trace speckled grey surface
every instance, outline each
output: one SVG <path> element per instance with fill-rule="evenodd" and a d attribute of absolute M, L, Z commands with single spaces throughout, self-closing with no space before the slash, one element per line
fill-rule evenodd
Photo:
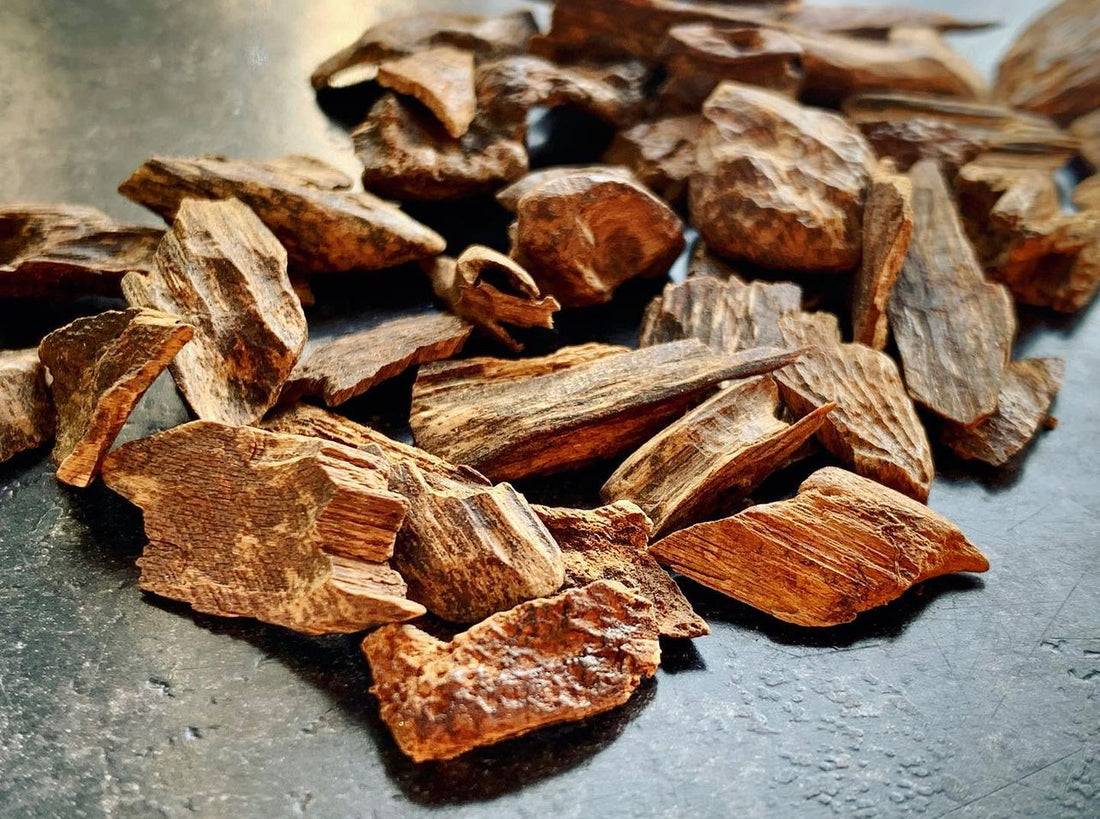
<path fill-rule="evenodd" d="M 814 632 L 786 627 L 687 582 L 684 588 L 715 631 L 692 645 L 667 643 L 664 668 L 622 709 L 582 724 L 544 731 L 446 764 L 414 766 L 400 755 L 377 719 L 354 638 L 309 639 L 260 624 L 191 616 L 184 607 L 142 596 L 133 562 L 142 544 L 139 513 L 101 487 L 78 493 L 57 486 L 44 453 L 30 453 L 0 466 L 0 816 L 390 817 L 441 812 L 467 817 L 754 816 L 1097 816 L 1100 773 L 1100 571 L 1096 565 L 1100 540 L 1100 307 L 1078 318 L 1024 311 L 1018 354 L 1065 355 L 1069 364 L 1055 431 L 1042 436 L 1025 461 L 999 473 L 968 470 L 943 457 L 930 505 L 956 520 L 993 562 L 988 575 L 937 580 L 845 628 Z M 408 2 L 4 0 L 0 35 L 0 198 L 86 201 L 120 217 L 153 221 L 114 193 L 115 185 L 150 152 L 211 152 L 258 157 L 308 150 L 355 171 L 345 131 L 319 111 L 305 78 L 318 59 L 352 39 L 372 19 L 411 8 Z M 102 305 L 85 302 L 63 306 L 0 306 L 0 345 L 30 344 L 58 322 Z M 616 307 L 567 320 L 566 335 L 626 335 L 648 292 L 636 292 Z M 999 32 L 956 40 L 986 69 L 1033 4 L 988 1 L 965 10 L 1007 15 L 1014 24 Z M 132 438 L 185 417 L 169 381 L 160 380 L 124 433 Z M 409 383 L 400 381 L 348 410 L 358 418 L 399 417 Z M 563 485 L 559 497 L 577 498 L 601 478 L 592 469 Z"/>

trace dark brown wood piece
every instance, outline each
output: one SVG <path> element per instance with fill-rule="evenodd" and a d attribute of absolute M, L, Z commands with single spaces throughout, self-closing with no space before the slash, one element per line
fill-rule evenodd
<path fill-rule="evenodd" d="M 44 367 L 39 360 L 37 349 L 0 350 L 0 464 L 19 452 L 41 446 L 52 438 L 55 428 L 55 415 Z"/>

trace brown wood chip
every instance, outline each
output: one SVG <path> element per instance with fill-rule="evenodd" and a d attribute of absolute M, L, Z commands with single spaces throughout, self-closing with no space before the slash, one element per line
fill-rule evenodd
<path fill-rule="evenodd" d="M 537 374 L 538 358 L 513 363 L 518 367 L 502 366 L 494 359 L 474 359 L 453 363 L 438 363 L 422 368 L 414 386 L 410 423 L 417 444 L 454 462 L 468 464 L 496 481 L 564 471 L 610 457 L 636 446 L 700 400 L 711 387 L 724 380 L 763 373 L 791 362 L 799 353 L 765 348 L 719 357 L 695 339 L 609 355 L 554 371 Z M 508 370 L 528 372 L 527 377 L 508 374 Z"/>
<path fill-rule="evenodd" d="M 973 31 L 996 26 L 996 22 L 980 20 L 964 20 L 947 13 L 919 8 L 899 6 L 829 5 L 808 4 L 783 14 L 784 21 L 808 30 L 840 33 L 871 37 L 886 37 L 892 29 L 899 27 L 917 27 L 934 29 L 942 32 L 959 31 Z"/>
<path fill-rule="evenodd" d="M 590 510 L 540 506 L 532 507 L 560 546 L 565 567 L 565 588 L 579 587 L 601 580 L 614 580 L 653 603 L 659 634 L 673 638 L 692 638 L 709 634 L 709 627 L 695 612 L 675 582 L 647 552 L 653 523 L 638 506 L 628 501 L 619 501 Z"/>
<path fill-rule="evenodd" d="M 1100 176 L 1095 175 L 1081 180 L 1072 191 L 1072 203 L 1081 210 L 1100 211 Z"/>
<path fill-rule="evenodd" d="M 696 149 L 702 134 L 704 119 L 697 113 L 679 116 L 672 116 L 641 123 L 618 132 L 602 158 L 607 162 L 628 167 L 637 179 L 668 202 L 677 203 L 686 197 L 689 179 L 697 170 Z"/>
<path fill-rule="evenodd" d="M 125 311 L 108 311 L 92 317 L 80 318 L 46 336 L 39 346 L 39 357 L 52 376 L 52 392 L 57 411 L 57 437 L 52 456 L 58 466 L 57 477 L 61 482 L 80 487 L 87 487 L 94 479 L 113 442 L 140 398 L 177 353 L 192 337 L 194 328 L 172 315 L 146 309 L 130 309 Z"/>
<path fill-rule="evenodd" d="M 527 193 L 547 182 L 580 173 L 610 174 L 626 180 L 635 182 L 639 181 L 631 169 L 617 164 L 587 163 L 588 164 L 558 165 L 531 171 L 497 192 L 494 197 L 501 206 L 514 213 L 521 198 Z"/>
<path fill-rule="evenodd" d="M 413 96 L 434 113 L 450 136 L 458 138 L 467 132 L 477 112 L 477 99 L 475 93 L 475 66 L 473 53 L 447 46 L 440 46 L 383 63 L 378 67 L 378 80 L 381 85 L 402 94 Z"/>
<path fill-rule="evenodd" d="M 170 220 L 175 218 L 182 201 L 188 198 L 209 199 L 236 198 L 249 206 L 285 247 L 291 265 L 307 273 L 322 273 L 380 269 L 442 253 L 445 245 L 443 238 L 393 205 L 367 193 L 345 190 L 351 182 L 342 173 L 313 158 L 293 156 L 267 162 L 210 157 L 152 157 L 118 187 L 121 194 Z"/>
<path fill-rule="evenodd" d="M 1069 127 L 1070 134 L 1080 141 L 1079 154 L 1094 170 L 1100 170 L 1100 108 L 1090 113 L 1082 116 L 1072 122 Z"/>
<path fill-rule="evenodd" d="M 55 426 L 55 415 L 49 388 L 47 387 L 45 369 L 39 360 L 37 349 L 0 350 L 0 462 L 6 461 L 19 452 L 41 446 L 53 437 Z"/>
<path fill-rule="evenodd" d="M 141 589 L 189 603 L 195 610 L 225 616 L 247 616 L 308 633 L 355 632 L 382 623 L 411 619 L 424 613 L 424 607 L 405 599 L 405 583 L 386 563 L 408 504 L 386 488 L 388 464 L 378 451 L 360 451 L 313 439 L 199 420 L 119 447 L 103 462 L 104 483 L 143 509 L 148 543 L 139 562 Z"/>
<path fill-rule="evenodd" d="M 402 751 L 416 761 L 451 758 L 471 749 L 527 733 L 539 727 L 591 716 L 623 704 L 643 679 L 654 674 L 661 657 L 652 605 L 614 581 L 601 581 L 548 598 L 532 601 L 487 619 L 445 643 L 411 626 L 386 626 L 365 637 L 362 648 L 369 664 L 382 716 Z"/>
<path fill-rule="evenodd" d="M 840 469 L 829 467 L 815 472 L 801 486 L 793 499 L 749 508 L 730 518 L 704 523 L 674 533 L 650 547 L 658 560 L 693 579 L 785 621 L 805 626 L 831 626 L 851 621 L 862 612 L 895 599 L 914 584 L 941 575 L 960 571 L 983 572 L 989 563 L 956 526 L 928 508 L 892 490 Z"/>

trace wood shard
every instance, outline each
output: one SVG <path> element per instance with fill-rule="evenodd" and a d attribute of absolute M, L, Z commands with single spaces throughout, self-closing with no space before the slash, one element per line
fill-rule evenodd
<path fill-rule="evenodd" d="M 802 626 L 832 626 L 852 621 L 859 613 L 894 600 L 915 583 L 953 572 L 981 572 L 988 569 L 988 562 L 953 523 L 900 493 L 840 469 L 827 466 L 807 478 L 793 499 L 751 507 L 730 518 L 696 525 L 672 534 L 650 547 L 657 560 L 695 580 L 780 619 Z"/>
<path fill-rule="evenodd" d="M 132 309 L 124 311 L 108 311 L 92 317 L 80 318 L 46 336 L 39 346 L 39 357 L 52 376 L 52 392 L 57 411 L 57 437 L 52 456 L 58 466 L 57 477 L 61 482 L 84 488 L 92 482 L 117 435 L 143 394 L 181 348 L 191 339 L 194 329 L 175 316 L 152 310 Z"/>
<path fill-rule="evenodd" d="M 531 599 L 555 593 L 565 579 L 562 557 L 557 543 L 523 497 L 506 483 L 491 487 L 472 486 L 467 482 L 445 485 L 436 477 L 430 483 L 414 464 L 398 462 L 391 472 L 389 488 L 409 500 L 409 511 L 397 539 L 393 564 L 409 584 L 409 595 L 440 617 L 454 622 L 471 623 Z"/>
<path fill-rule="evenodd" d="M 143 510 L 148 543 L 139 562 L 141 589 L 189 603 L 195 610 L 225 616 L 247 616 L 308 633 L 355 632 L 383 623 L 410 619 L 425 613 L 422 606 L 405 599 L 405 583 L 386 563 L 405 515 L 406 501 L 386 488 L 388 464 L 378 451 L 360 451 L 318 440 L 198 420 L 119 447 L 103 463 L 104 482 Z"/>
<path fill-rule="evenodd" d="M 255 422 L 275 403 L 305 344 L 307 328 L 303 311 L 288 279 L 286 251 L 250 209 L 237 200 L 213 201 L 185 200 L 180 206 L 174 222 L 157 251 L 154 270 L 147 274 L 129 273 L 121 285 L 130 304 L 175 314 L 195 328 L 192 341 L 174 357 L 169 369 L 192 410 L 202 419 L 238 424 Z"/>
<path fill-rule="evenodd" d="M 1051 405 L 1061 386 L 1065 368 L 1064 360 L 1056 358 L 1041 358 L 1012 361 L 1006 369 L 999 394 L 998 409 L 993 415 L 971 428 L 947 424 L 942 435 L 943 442 L 962 458 L 980 460 L 995 466 L 1002 466 L 1028 445 L 1049 415 Z"/>
<path fill-rule="evenodd" d="M 709 627 L 695 612 L 675 582 L 647 552 L 652 523 L 638 506 L 628 501 L 621 501 L 589 510 L 540 506 L 532 507 L 560 546 L 565 566 L 565 588 L 581 587 L 600 580 L 612 580 L 620 583 L 630 591 L 647 599 L 653 604 L 659 633 L 670 638 L 692 638 L 709 634 Z"/>
<path fill-rule="evenodd" d="M 531 171 L 497 192 L 494 197 L 501 206 L 514 213 L 521 198 L 527 193 L 548 182 L 576 174 L 593 173 L 614 175 L 629 181 L 638 181 L 631 169 L 617 164 L 589 163 L 587 164 L 559 165 Z"/>
<path fill-rule="evenodd" d="M 362 645 L 374 683 L 370 691 L 379 699 L 381 715 L 401 750 L 415 761 L 452 758 L 468 750 L 518 736 L 544 726 L 588 717 L 625 703 L 643 678 L 654 675 L 661 656 L 652 604 L 613 581 L 601 581 L 545 599 L 534 600 L 483 621 L 445 643 L 412 626 L 386 626 L 365 637 Z"/>
<path fill-rule="evenodd" d="M 906 259 L 887 305 L 889 320 L 901 357 L 906 385 L 914 399 L 939 415 L 962 425 L 972 425 L 995 411 L 1001 378 L 1009 358 L 1016 322 L 1011 298 L 1004 286 L 987 282 L 959 221 L 955 206 L 938 166 L 927 160 L 916 163 L 909 174 L 913 187 L 914 231 Z"/>
<path fill-rule="evenodd" d="M 783 21 L 809 31 L 830 32 L 869 37 L 885 37 L 894 29 L 900 27 L 916 27 L 933 29 L 943 32 L 980 30 L 995 26 L 995 22 L 976 20 L 962 20 L 947 13 L 903 6 L 825 5 L 802 5 L 783 15 Z"/>
<path fill-rule="evenodd" d="M 313 158 L 288 157 L 268 162 L 209 157 L 152 157 L 119 186 L 119 192 L 171 221 L 185 199 L 238 199 L 254 211 L 285 248 L 291 265 L 306 273 L 323 273 L 381 269 L 441 253 L 445 245 L 442 237 L 392 205 L 368 193 L 346 190 L 350 181 L 340 172 Z"/>
<path fill-rule="evenodd" d="M 19 452 L 41 446 L 53 437 L 55 426 L 55 415 L 44 368 L 35 349 L 0 350 L 0 462 L 6 461 Z"/>
<path fill-rule="evenodd" d="M 553 316 L 561 306 L 552 296 L 542 297 L 538 285 L 524 269 L 511 259 L 485 246 L 471 244 L 456 260 L 442 256 L 436 258 L 427 268 L 434 292 L 454 314 L 468 321 L 492 338 L 515 353 L 521 351 L 524 345 L 516 340 L 504 325 L 523 328 L 538 327 L 550 329 L 554 327 Z"/>
<path fill-rule="evenodd" d="M 337 406 L 416 365 L 448 358 L 461 350 L 472 330 L 471 324 L 457 316 L 434 310 L 387 319 L 339 334 L 313 336 L 307 343 L 299 361 L 283 386 L 280 400 L 285 403 L 306 395 L 322 397 L 328 406 Z"/>
<path fill-rule="evenodd" d="M 0 298 L 66 298 L 90 295 L 119 295 L 122 275 L 131 270 L 147 270 L 151 268 L 154 254 L 163 230 L 119 224 L 98 210 L 86 206 L 59 204 L 14 204 L 0 207 Z"/>
<path fill-rule="evenodd" d="M 697 170 L 696 151 L 702 132 L 704 121 L 697 113 L 643 122 L 618 132 L 602 158 L 607 162 L 628 167 L 640 182 L 670 203 L 677 203 L 686 197 L 689 179 Z"/>
<path fill-rule="evenodd" d="M 311 77 L 312 86 L 318 90 L 355 84 L 363 74 L 362 69 L 375 66 L 382 62 L 407 56 L 437 46 L 448 46 L 472 52 L 480 59 L 490 59 L 524 51 L 528 38 L 539 30 L 530 11 L 517 11 L 494 17 L 440 13 L 427 13 L 391 18 L 368 28 L 356 42 L 329 57 L 316 68 Z"/>
<path fill-rule="evenodd" d="M 1046 114 L 1063 123 L 1096 109 L 1100 98 L 1100 15 L 1095 0 L 1064 0 L 1045 11 L 1020 33 L 999 64 L 994 90 L 996 96 L 1012 106 Z"/>
<path fill-rule="evenodd" d="M 708 99 L 702 111 L 708 121 L 698 152 L 699 171 L 690 184 L 690 209 L 693 222 L 713 253 L 735 259 L 744 259 L 766 267 L 816 271 L 847 270 L 859 264 L 861 244 L 859 225 L 864 193 L 874 156 L 859 132 L 839 115 L 806 107 L 778 94 L 731 82 L 723 82 Z"/>
<path fill-rule="evenodd" d="M 863 253 L 860 267 L 854 277 L 851 304 L 853 340 L 877 350 L 885 349 L 888 335 L 887 303 L 906 256 L 913 229 L 912 186 L 907 177 L 883 169 L 874 172 L 864 207 L 862 237 Z"/>
<path fill-rule="evenodd" d="M 653 520 L 656 537 L 729 508 L 735 501 L 742 500 L 768 476 L 797 458 L 807 440 L 812 437 L 835 405 L 825 404 L 792 425 L 782 419 L 778 389 L 774 379 L 766 376 L 734 383 L 657 434 L 623 462 L 601 489 L 603 501 L 629 500 L 639 505 Z"/>
<path fill-rule="evenodd" d="M 502 368 L 496 359 L 477 359 L 422 367 L 414 387 L 410 423 L 417 444 L 453 462 L 468 464 L 496 481 L 563 471 L 608 458 L 636 446 L 700 400 L 718 382 L 767 372 L 792 361 L 799 354 L 764 348 L 730 356 L 718 356 L 694 339 L 614 354 L 539 373 L 539 359 L 528 359 Z M 531 373 L 516 377 L 509 370 Z"/>
<path fill-rule="evenodd" d="M 623 178 L 621 174 L 582 172 L 552 179 L 530 190 L 518 201 L 512 255 L 533 277 L 542 291 L 554 296 L 566 308 L 609 302 L 618 286 L 630 278 L 663 276 L 683 249 L 682 223 L 668 205 L 637 183 Z"/>
<path fill-rule="evenodd" d="M 475 93 L 475 69 L 473 53 L 447 46 L 440 46 L 380 64 L 378 71 L 378 80 L 381 85 L 402 94 L 413 96 L 434 113 L 450 136 L 458 138 L 466 133 L 477 112 L 477 101 Z"/>
<path fill-rule="evenodd" d="M 415 200 L 441 200 L 486 194 L 520 177 L 527 171 L 528 163 L 526 148 L 521 138 L 494 128 L 481 117 L 476 118 L 462 138 L 455 139 L 430 117 L 414 109 L 392 94 L 385 94 L 374 104 L 366 118 L 352 133 L 356 153 L 363 165 L 363 184 L 367 189 L 392 198 Z M 441 243 L 435 254 L 444 250 Z"/>

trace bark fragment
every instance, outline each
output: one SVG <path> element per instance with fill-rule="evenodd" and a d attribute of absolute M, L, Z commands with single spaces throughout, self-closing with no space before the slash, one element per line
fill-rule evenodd
<path fill-rule="evenodd" d="M 122 287 L 129 304 L 173 313 L 195 328 L 192 342 L 177 354 L 170 366 L 173 377 L 197 417 L 236 425 L 255 422 L 275 403 L 305 344 L 307 328 L 303 311 L 288 279 L 286 251 L 252 211 L 236 200 L 216 201 L 185 200 L 180 206 L 173 225 L 157 250 L 154 269 L 147 274 L 132 272 L 123 279 Z"/>
<path fill-rule="evenodd" d="M 416 761 L 452 758 L 468 750 L 518 736 L 544 726 L 591 716 L 624 703 L 643 678 L 654 674 L 661 657 L 652 605 L 614 581 L 601 581 L 545 599 L 535 600 L 495 615 L 444 643 L 412 626 L 387 626 L 365 637 L 363 647 L 374 681 L 371 691 L 379 699 L 381 715 L 402 751 Z"/>
<path fill-rule="evenodd" d="M 117 435 L 143 394 L 176 354 L 192 337 L 194 328 L 174 316 L 156 311 L 134 308 L 124 311 L 108 311 L 95 316 L 78 319 L 46 336 L 39 346 L 39 357 L 52 376 L 52 392 L 57 411 L 57 437 L 52 456 L 58 466 L 57 477 L 61 482 L 84 488 L 92 482 Z"/>
<path fill-rule="evenodd" d="M 468 464 L 496 481 L 558 472 L 608 458 L 635 446 L 699 401 L 713 385 L 723 380 L 758 374 L 785 365 L 799 354 L 767 348 L 730 356 L 717 356 L 698 341 L 690 340 L 633 351 L 616 353 L 558 369 L 560 354 L 549 363 L 533 359 L 502 364 L 494 359 L 474 359 L 452 363 L 438 363 L 422 368 L 414 386 L 410 423 L 417 445 L 454 462 Z"/>
<path fill-rule="evenodd" d="M 122 446 L 107 456 L 102 473 L 107 485 L 143 509 L 148 544 L 140 561 L 142 589 L 189 603 L 195 610 L 225 616 L 247 616 L 308 633 L 355 632 L 383 623 L 410 619 L 424 613 L 423 606 L 405 599 L 405 582 L 386 564 L 408 504 L 386 488 L 388 464 L 378 451 L 360 451 L 312 439 L 199 420 Z"/>
<path fill-rule="evenodd" d="M 658 560 L 693 579 L 785 621 L 805 626 L 830 626 L 849 622 L 862 612 L 895 599 L 914 584 L 941 575 L 960 571 L 983 572 L 989 567 L 986 559 L 952 523 L 920 504 L 892 490 L 840 469 L 829 467 L 817 471 L 804 482 L 793 499 L 749 508 L 730 518 L 699 524 L 669 536 L 650 547 Z"/>
<path fill-rule="evenodd" d="M 576 588 L 601 580 L 612 580 L 620 583 L 630 591 L 647 599 L 653 604 L 659 634 L 674 638 L 692 638 L 709 634 L 709 627 L 695 612 L 675 582 L 647 552 L 652 523 L 642 510 L 629 501 L 619 501 L 590 510 L 539 506 L 532 507 L 560 546 L 565 567 L 565 588 Z"/>
<path fill-rule="evenodd" d="M 439 46 L 415 54 L 382 63 L 378 71 L 378 80 L 381 85 L 402 94 L 413 96 L 432 111 L 450 136 L 458 138 L 466 133 L 477 112 L 477 99 L 475 93 L 475 66 L 473 53 L 447 46 Z"/>
<path fill-rule="evenodd" d="M 46 383 L 46 373 L 35 349 L 0 350 L 0 462 L 6 461 L 19 452 L 39 447 L 49 441 L 55 431 L 55 415 L 49 388 Z"/>
<path fill-rule="evenodd" d="M 687 196 L 688 181 L 697 168 L 696 149 L 702 134 L 704 120 L 698 113 L 679 116 L 673 116 L 640 123 L 617 133 L 603 157 L 606 162 L 627 167 L 640 182 L 670 203 L 677 203 Z"/>

